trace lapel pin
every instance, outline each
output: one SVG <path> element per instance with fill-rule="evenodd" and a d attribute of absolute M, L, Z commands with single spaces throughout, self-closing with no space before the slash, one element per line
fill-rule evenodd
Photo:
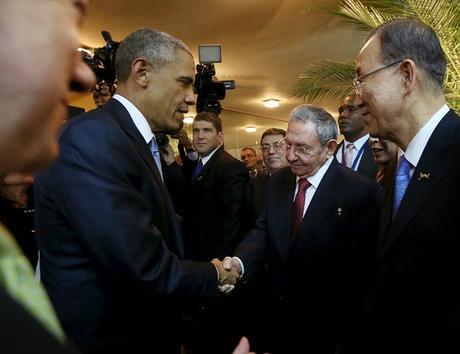
<path fill-rule="evenodd" d="M 337 213 L 340 217 L 342 214 L 342 208 L 339 207 L 337 210 Z"/>
<path fill-rule="evenodd" d="M 426 173 L 420 172 L 418 180 L 419 181 L 423 179 L 427 179 L 427 181 L 430 177 L 430 173 Z"/>

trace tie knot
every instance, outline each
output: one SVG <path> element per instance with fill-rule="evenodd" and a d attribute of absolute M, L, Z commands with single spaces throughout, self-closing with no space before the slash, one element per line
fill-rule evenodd
<path fill-rule="evenodd" d="M 355 146 L 354 145 L 353 143 L 347 143 L 346 148 L 346 149 L 351 151 L 352 150 L 353 150 Z"/>
<path fill-rule="evenodd" d="M 411 166 L 410 162 L 406 159 L 404 155 L 401 155 L 400 160 L 399 158 L 399 163 L 397 172 L 397 176 L 401 176 L 408 175 L 410 174 L 410 170 Z"/>
<path fill-rule="evenodd" d="M 307 178 L 300 178 L 298 182 L 298 190 L 300 191 L 304 191 L 311 185 Z"/>

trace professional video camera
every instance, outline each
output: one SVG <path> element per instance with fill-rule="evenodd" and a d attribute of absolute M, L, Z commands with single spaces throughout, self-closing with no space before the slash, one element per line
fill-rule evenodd
<path fill-rule="evenodd" d="M 114 93 L 116 81 L 115 60 L 115 55 L 117 48 L 118 50 L 119 43 L 112 40 L 111 34 L 107 31 L 102 31 L 101 33 L 106 43 L 105 46 L 92 50 L 84 51 L 84 60 L 90 67 L 96 75 L 98 85 L 105 83 L 109 87 L 111 92 Z"/>
<path fill-rule="evenodd" d="M 196 105 L 197 113 L 204 111 L 215 113 L 217 115 L 221 114 L 222 108 L 220 101 L 224 99 L 226 94 L 226 89 L 235 89 L 235 84 L 234 80 L 218 81 L 214 79 L 215 73 L 214 63 L 221 62 L 221 45 L 199 45 L 199 62 L 201 63 L 196 66 L 197 72 L 195 76 L 194 90 L 197 95 L 197 103 Z"/>

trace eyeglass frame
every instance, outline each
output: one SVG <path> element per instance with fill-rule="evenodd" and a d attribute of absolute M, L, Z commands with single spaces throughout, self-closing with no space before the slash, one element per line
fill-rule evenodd
<path fill-rule="evenodd" d="M 280 139 L 280 140 L 270 144 L 266 143 L 260 145 L 260 150 L 265 151 L 269 151 L 271 146 L 275 151 L 279 151 L 283 149 L 283 145 L 285 145 L 284 137 Z M 265 148 L 264 146 L 265 144 Z"/>
<path fill-rule="evenodd" d="M 355 93 L 359 95 L 362 93 L 360 87 L 361 89 L 361 83 L 367 78 L 377 73 L 393 66 L 404 61 L 403 59 L 400 59 L 389 64 L 372 71 L 369 73 L 360 77 L 356 74 L 355 78 L 353 80 L 353 84 L 355 91 Z"/>
<path fill-rule="evenodd" d="M 293 145 L 294 146 L 293 152 L 296 156 L 300 157 L 301 156 L 306 158 L 312 156 L 311 152 L 314 148 L 315 147 L 305 145 L 301 145 L 300 148 L 302 150 L 299 150 L 299 146 L 290 144 L 286 142 L 285 138 L 281 139 L 281 140 L 285 146 L 286 153 L 292 149 Z"/>

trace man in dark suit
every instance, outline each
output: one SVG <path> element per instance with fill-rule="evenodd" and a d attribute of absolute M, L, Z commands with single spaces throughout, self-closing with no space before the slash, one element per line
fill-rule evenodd
<path fill-rule="evenodd" d="M 175 212 L 164 184 L 157 143 L 153 131 L 176 131 L 181 127 L 183 116 L 194 99 L 193 88 L 194 62 L 189 50 L 181 41 L 165 33 L 148 28 L 136 31 L 122 41 L 117 51 L 115 64 L 118 80 L 117 94 L 105 105 L 70 121 L 61 134 L 60 141 L 61 155 L 53 165 L 36 179 L 37 232 L 41 259 L 41 276 L 66 332 L 87 353 L 141 353 L 145 352 L 174 353 L 178 351 L 178 333 L 176 322 L 177 298 L 186 295 L 207 296 L 216 294 L 219 268 L 221 281 L 225 278 L 219 263 L 183 261 L 184 251 L 182 236 Z"/>
<path fill-rule="evenodd" d="M 352 333 L 353 322 L 358 314 L 358 306 L 364 286 L 365 273 L 369 268 L 374 246 L 372 231 L 377 215 L 379 188 L 377 184 L 338 163 L 333 155 L 336 147 L 337 126 L 333 117 L 326 110 L 310 105 L 302 105 L 295 108 L 291 113 L 286 136 L 286 157 L 289 163 L 289 168 L 282 169 L 270 178 L 267 186 L 265 210 L 256 227 L 246 235 L 236 250 L 233 259 L 227 257 L 223 262 L 227 268 L 231 264 L 242 271 L 244 277 L 249 277 L 260 266 L 268 261 L 272 274 L 274 295 L 278 300 L 278 307 L 269 310 L 275 314 L 270 325 L 273 332 L 266 336 L 275 341 L 270 353 L 300 352 L 334 354 L 342 336 Z"/>
<path fill-rule="evenodd" d="M 222 259 L 227 255 L 232 253 L 248 229 L 246 208 L 244 199 L 246 184 L 249 178 L 247 169 L 244 164 L 236 159 L 224 150 L 222 124 L 221 119 L 215 114 L 208 112 L 201 112 L 195 117 L 192 128 L 194 149 L 199 153 L 199 159 L 194 162 L 194 169 L 191 176 L 187 176 L 187 199 L 193 206 L 188 208 L 184 216 L 184 227 L 186 235 L 186 253 L 194 260 L 208 261 L 214 258 Z"/>
<path fill-rule="evenodd" d="M 17 182 L 29 184 L 31 180 L 16 172 L 31 173 L 46 165 L 55 158 L 58 151 L 56 137 L 57 129 L 66 116 L 66 99 L 71 82 L 88 90 L 95 82 L 94 75 L 77 54 L 78 42 L 78 26 L 86 9 L 87 1 L 42 0 L 38 3 L 32 0 L 5 0 L 0 3 L 0 21 L 2 28 L 0 35 L 2 50 L 0 54 L 0 81 L 2 85 L 0 92 L 0 102 L 2 109 L 0 124 L 0 175 L 5 188 L 12 192 L 13 183 Z M 34 277 L 33 270 L 10 233 L 0 223 L 0 352 L 12 354 L 33 353 L 73 353 L 43 287 Z M 19 194 L 13 193 L 11 200 L 21 203 L 25 202 L 22 187 Z"/>
<path fill-rule="evenodd" d="M 374 161 L 372 151 L 368 143 L 370 137 L 363 119 L 362 108 L 357 103 L 355 94 L 346 97 L 342 102 L 339 108 L 338 124 L 340 129 L 340 133 L 344 135 L 344 139 L 336 148 L 335 156 L 339 162 L 374 181 L 378 170 L 378 164 Z"/>
<path fill-rule="evenodd" d="M 257 218 L 261 215 L 264 207 L 265 199 L 265 191 L 268 180 L 271 175 L 282 168 L 287 166 L 287 161 L 285 157 L 285 145 L 282 140 L 286 134 L 286 130 L 275 128 L 270 128 L 263 133 L 261 137 L 260 145 L 262 152 L 262 157 L 268 173 L 264 175 L 259 175 L 249 180 L 246 193 L 247 203 L 251 212 L 251 220 L 255 222 Z"/>
<path fill-rule="evenodd" d="M 460 241 L 458 229 L 460 214 L 458 210 L 460 171 L 460 119 L 447 105 L 442 91 L 446 70 L 446 59 L 438 38 L 432 29 L 419 21 L 410 19 L 394 21 L 383 24 L 370 34 L 357 59 L 355 86 L 371 135 L 392 141 L 400 148 L 398 165 L 391 171 L 393 178 L 384 191 L 384 203 L 380 220 L 380 237 L 377 259 L 376 274 L 370 296 L 374 323 L 368 327 L 373 328 L 374 340 L 371 351 L 367 347 L 363 352 L 385 353 L 458 352 L 460 348 L 457 338 L 460 328 L 460 291 L 456 280 L 460 275 Z"/>

